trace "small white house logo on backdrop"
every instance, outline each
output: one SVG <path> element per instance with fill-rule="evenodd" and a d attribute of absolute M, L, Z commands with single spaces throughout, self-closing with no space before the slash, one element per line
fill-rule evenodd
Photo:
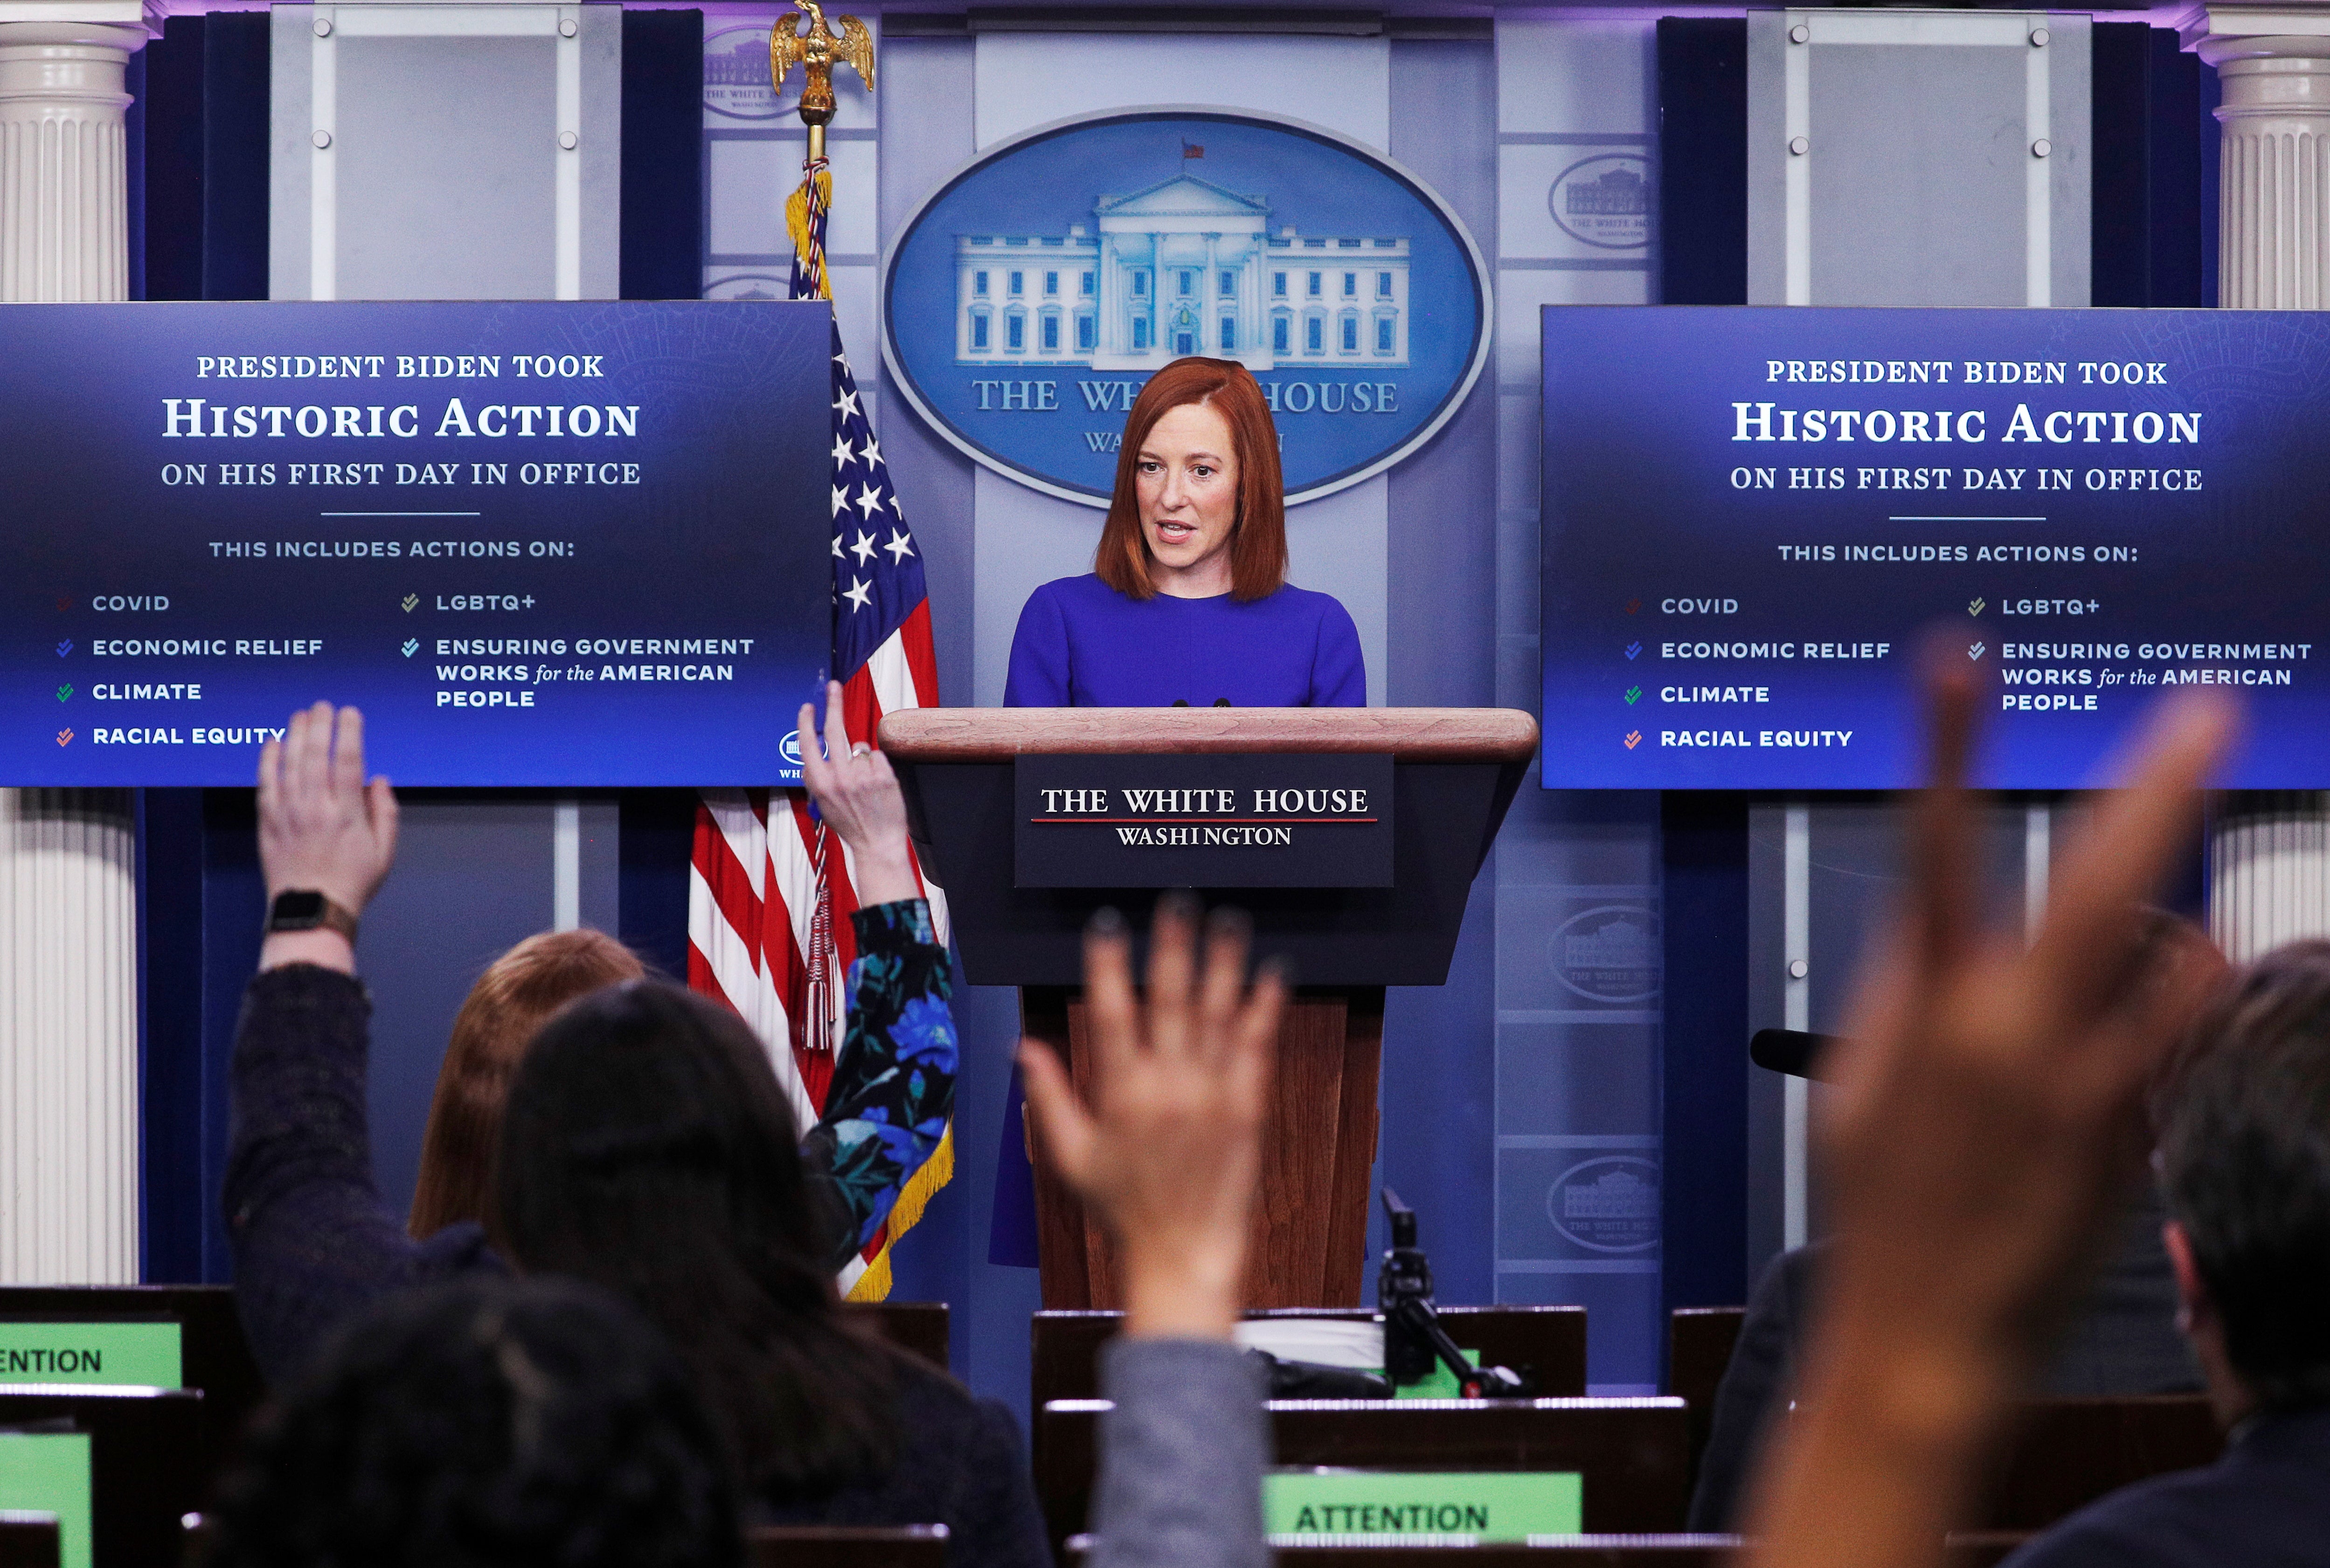
<path fill-rule="evenodd" d="M 1605 905 L 1580 911 L 1558 926 L 1549 940 L 1548 958 L 1560 984 L 1589 1001 L 1613 1004 L 1642 1003 L 1656 997 L 1661 990 L 1662 958 L 1657 915 L 1643 906 Z"/>
<path fill-rule="evenodd" d="M 1660 1168 L 1654 1161 L 1637 1155 L 1608 1155 L 1588 1160 L 1568 1169 L 1549 1186 L 1545 1202 L 1549 1221 L 1565 1239 L 1591 1250 L 1604 1252 L 1640 1252 L 1658 1246 L 1661 1224 Z"/>
<path fill-rule="evenodd" d="M 771 27 L 766 24 L 733 26 L 712 33 L 706 37 L 704 59 L 704 104 L 708 111 L 731 119 L 748 121 L 773 120 L 781 114 L 781 102 L 772 85 L 769 45 Z"/>
<path fill-rule="evenodd" d="M 1548 200 L 1551 216 L 1566 234 L 1587 245 L 1608 250 L 1642 250 L 1649 242 L 1651 187 L 1647 157 L 1635 153 L 1605 153 L 1584 158 L 1564 169 L 1550 185 Z"/>

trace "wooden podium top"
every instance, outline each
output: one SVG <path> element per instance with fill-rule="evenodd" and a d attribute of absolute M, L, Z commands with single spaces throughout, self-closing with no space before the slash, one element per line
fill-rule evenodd
<path fill-rule="evenodd" d="M 1536 718 L 1524 711 L 1501 708 L 940 708 L 906 709 L 886 716 L 879 728 L 879 744 L 895 760 L 932 764 L 1001 762 L 1023 755 L 1062 754 L 1224 753 L 1390 754 L 1402 762 L 1524 763 L 1534 754 L 1539 736 Z"/>

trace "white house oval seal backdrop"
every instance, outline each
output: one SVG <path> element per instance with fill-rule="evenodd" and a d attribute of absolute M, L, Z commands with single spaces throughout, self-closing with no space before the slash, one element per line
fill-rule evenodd
<path fill-rule="evenodd" d="M 1096 507 L 1107 504 L 1126 413 L 1146 376 L 1174 358 L 1198 354 L 1237 360 L 1255 372 L 1277 420 L 1288 501 L 1325 496 L 1391 466 L 1427 440 L 1459 405 L 1483 366 L 1490 346 L 1492 296 L 1482 255 L 1454 211 L 1416 176 L 1365 145 L 1299 120 L 1167 106 L 1057 121 L 992 147 L 943 182 L 905 224 L 884 261 L 883 353 L 902 390 L 931 425 L 978 461 L 1037 489 Z"/>

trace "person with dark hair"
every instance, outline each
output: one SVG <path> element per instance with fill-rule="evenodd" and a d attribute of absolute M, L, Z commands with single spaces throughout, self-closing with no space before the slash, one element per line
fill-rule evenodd
<path fill-rule="evenodd" d="M 750 1488 L 781 1518 L 838 1524 L 948 1522 L 983 1561 L 1005 1561 L 991 1549 L 1026 1495 L 1011 1419 L 842 1322 L 786 1103 L 757 1041 L 737 1015 L 676 987 L 641 982 L 604 991 L 569 1006 L 542 1030 L 511 1088 L 495 1173 L 492 1233 L 497 1248 L 522 1269 L 588 1278 L 624 1294 L 658 1323 L 689 1365 Z"/>
<path fill-rule="evenodd" d="M 1141 387 L 1123 430 L 1112 499 L 1090 575 L 1047 583 L 1022 609 L 1009 658 L 1006 707 L 1365 706 L 1366 680 L 1357 630 L 1347 610 L 1331 596 L 1288 584 L 1283 491 L 1277 436 L 1264 393 L 1253 375 L 1236 361 L 1187 356 L 1165 365 Z"/>
<path fill-rule="evenodd" d="M 308 1373 L 262 1410 L 220 1491 L 207 1568 L 736 1568 L 744 1555 L 727 1458 L 672 1349 L 618 1298 L 575 1281 L 470 1278 L 378 1302 L 341 1328 Z"/>
<path fill-rule="evenodd" d="M 600 987 L 644 976 L 645 969 L 636 954 L 603 932 L 584 928 L 535 934 L 498 956 L 475 984 L 455 1018 L 432 1097 L 407 1227 L 414 1240 L 425 1240 L 451 1224 L 485 1219 L 488 1174 L 507 1088 L 524 1052 L 543 1022 L 564 1004 Z"/>
<path fill-rule="evenodd" d="M 2266 1568 L 2330 1561 L 2330 942 L 2304 941 L 2278 949 L 2247 968 L 2201 1016 L 2164 1091 L 2158 1174 L 2169 1213 L 2164 1237 L 2183 1304 L 2181 1320 L 2205 1374 L 2212 1410 L 2231 1434 L 2227 1452 L 2214 1466 L 2150 1479 L 2107 1497 L 2060 1524 L 2010 1558 L 2015 1568 L 2086 1568 L 2087 1564 L 2234 1565 Z"/>

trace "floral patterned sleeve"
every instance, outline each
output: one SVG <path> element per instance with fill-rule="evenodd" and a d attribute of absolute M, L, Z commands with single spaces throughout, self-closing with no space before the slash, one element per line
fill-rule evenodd
<path fill-rule="evenodd" d="M 950 1011 L 952 973 L 949 951 L 936 938 L 928 903 L 918 898 L 861 908 L 852 917 L 859 955 L 849 970 L 847 1029 L 819 1123 L 802 1144 L 812 1183 L 824 1188 L 838 1222 L 831 1259 L 837 1272 L 876 1235 L 910 1177 L 931 1157 L 945 1133 L 952 1105 L 961 1048 Z"/>

